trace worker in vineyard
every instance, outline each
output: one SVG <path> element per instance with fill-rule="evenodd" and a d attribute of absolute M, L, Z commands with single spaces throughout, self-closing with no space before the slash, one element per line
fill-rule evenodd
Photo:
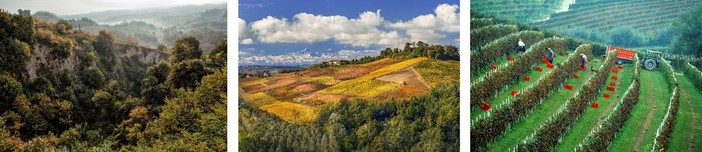
<path fill-rule="evenodd" d="M 523 39 L 519 39 L 518 46 L 518 50 L 521 52 L 525 52 L 526 51 L 525 47 L 525 43 L 521 40 Z"/>
<path fill-rule="evenodd" d="M 586 55 L 582 54 L 580 54 L 582 62 L 581 60 L 581 67 L 584 69 L 588 68 L 586 67 L 588 66 L 586 66 L 588 62 L 587 57 Z"/>
<path fill-rule="evenodd" d="M 555 59 L 555 54 L 553 50 L 550 48 L 548 48 L 548 59 L 549 63 L 553 63 L 554 57 Z"/>

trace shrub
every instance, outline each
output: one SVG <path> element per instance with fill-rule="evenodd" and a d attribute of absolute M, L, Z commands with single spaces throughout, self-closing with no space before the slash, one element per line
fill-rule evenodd
<path fill-rule="evenodd" d="M 12 101 L 14 101 L 16 97 L 17 96 L 21 93 L 22 89 L 22 84 L 20 83 L 14 78 L 4 74 L 0 74 L 0 109 L 1 109 L 0 113 L 2 113 L 7 110 L 12 109 Z"/>
<path fill-rule="evenodd" d="M 202 60 L 197 59 L 195 60 L 190 60 L 177 63 L 172 67 L 167 78 L 167 81 L 170 86 L 174 88 L 194 88 L 198 83 L 202 77 L 208 74 L 204 67 Z"/>
<path fill-rule="evenodd" d="M 100 69 L 96 68 L 90 68 L 81 72 L 80 75 L 82 82 L 88 86 L 94 89 L 100 88 L 103 84 L 105 80 L 105 77 L 103 73 Z"/>

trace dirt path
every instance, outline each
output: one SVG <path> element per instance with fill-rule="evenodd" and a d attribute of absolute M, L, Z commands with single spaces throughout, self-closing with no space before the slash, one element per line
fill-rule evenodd
<path fill-rule="evenodd" d="M 427 88 L 429 88 L 430 91 L 431 89 L 431 87 L 426 83 L 421 75 L 412 67 L 410 67 L 410 70 L 415 74 L 417 78 L 420 82 L 421 83 Z"/>
<path fill-rule="evenodd" d="M 693 118 L 691 124 L 694 126 L 691 128 L 693 133 L 690 133 L 685 134 L 686 138 L 689 143 L 685 148 L 688 148 L 684 151 L 695 151 L 697 141 L 696 136 L 694 133 L 698 133 L 700 129 L 699 122 L 699 118 L 698 111 L 696 111 L 690 98 L 686 91 L 687 90 L 681 89 L 681 91 L 683 99 L 687 105 L 684 107 L 687 107 L 691 109 L 692 115 Z"/>
<path fill-rule="evenodd" d="M 238 90 L 239 92 L 239 97 L 240 97 L 245 101 L 243 102 L 247 102 L 250 105 L 255 107 L 259 107 L 258 106 L 254 104 L 254 103 L 251 99 L 247 97 L 247 94 L 240 86 Z"/>
<path fill-rule="evenodd" d="M 651 123 L 656 107 L 654 106 L 653 109 L 648 111 L 643 127 L 640 131 L 640 133 L 638 133 L 639 137 L 636 137 L 637 139 L 635 143 L 633 143 L 632 147 L 638 148 L 642 147 L 644 138 L 645 138 L 646 134 L 650 129 L 649 127 Z M 656 101 L 655 100 L 655 93 L 654 86 L 649 86 L 647 92 L 649 92 L 644 100 L 650 104 L 650 105 L 655 105 Z M 651 73 L 646 73 L 646 77 L 648 80 L 648 82 L 652 82 Z"/>
<path fill-rule="evenodd" d="M 615 83 L 616 83 L 614 87 L 615 87 L 614 91 L 608 93 L 610 93 L 610 97 L 613 96 L 612 100 L 608 101 L 609 102 L 614 102 L 610 104 L 604 109 L 614 109 L 614 108 L 620 100 L 625 94 L 619 95 L 617 91 L 620 89 L 628 89 L 628 86 L 622 86 L 623 81 L 622 80 L 624 79 L 617 79 Z M 608 115 L 609 115 L 609 112 L 601 112 L 595 120 L 601 120 Z M 592 128 L 589 128 L 589 130 L 593 130 L 592 129 L 597 126 L 593 126 Z M 606 84 L 604 85 L 608 85 L 610 84 Z M 622 88 L 625 87 L 627 88 Z"/>

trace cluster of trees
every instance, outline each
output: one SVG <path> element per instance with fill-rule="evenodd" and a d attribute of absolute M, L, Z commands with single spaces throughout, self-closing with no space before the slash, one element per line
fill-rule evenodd
<path fill-rule="evenodd" d="M 451 45 L 444 45 L 430 44 L 420 41 L 417 42 L 407 43 L 406 42 L 403 49 L 395 48 L 387 48 L 380 51 L 380 55 L 376 56 L 368 56 L 362 57 L 358 59 L 353 59 L 348 62 L 351 64 L 361 64 L 368 63 L 385 58 L 397 58 L 406 59 L 420 57 L 426 57 L 431 59 L 446 60 L 460 60 L 459 48 L 455 46 Z M 325 68 L 328 65 L 321 63 L 317 64 L 313 64 L 307 67 L 307 69 Z"/>
<path fill-rule="evenodd" d="M 0 12 L 0 25 L 0 38 L 3 43 L 0 55 L 0 100 L 0 151 L 43 151 L 47 150 L 86 151 L 90 150 L 105 151 L 115 150 L 138 151 L 164 150 L 171 151 L 226 151 L 226 39 L 219 42 L 209 54 L 202 55 L 198 40 L 192 37 L 180 38 L 171 49 L 171 59 L 149 67 L 145 71 L 135 67 L 121 67 L 133 65 L 118 62 L 136 62 L 127 60 L 116 60 L 114 40 L 110 32 L 102 31 L 96 36 L 86 39 L 87 43 L 77 43 L 83 48 L 89 48 L 88 56 L 80 58 L 75 68 L 59 69 L 41 67 L 37 70 L 35 79 L 28 79 L 25 67 L 32 52 L 31 43 L 41 38 L 32 36 L 33 30 L 45 30 L 33 27 L 33 19 L 21 11 L 18 15 Z M 76 30 L 65 34 L 50 35 L 65 38 L 81 32 Z M 49 27 L 71 26 L 69 22 L 59 22 Z M 49 43 L 44 45 L 50 48 L 58 48 L 63 47 Z M 116 76 L 120 72 L 126 72 L 126 77 Z M 29 27 L 27 31 L 22 31 L 23 27 Z M 129 83 L 138 83 L 133 85 L 124 85 Z"/>
<path fill-rule="evenodd" d="M 21 67 L 24 67 L 31 56 L 31 46 L 34 42 L 33 36 L 34 34 L 33 30 L 34 22 L 32 18 L 24 13 L 22 14 L 11 14 L 0 9 L 0 66 L 0 73 L 7 73 L 13 76 L 20 76 L 21 72 Z"/>
<path fill-rule="evenodd" d="M 668 27 L 656 30 L 648 33 L 642 32 L 632 27 L 628 26 L 623 26 L 612 29 L 605 31 L 600 31 L 588 29 L 581 27 L 576 28 L 572 29 L 564 29 L 559 31 L 567 35 L 589 40 L 624 47 L 631 47 L 654 46 L 667 46 L 671 43 L 674 36 L 674 32 L 672 27 Z"/>
<path fill-rule="evenodd" d="M 287 122 L 266 112 L 251 106 L 239 99 L 239 141 L 240 151 L 388 151 L 458 151 L 459 145 L 459 86 L 457 81 L 440 85 L 424 96 L 402 101 L 371 102 L 359 100 L 338 102 L 329 104 L 322 107 L 316 121 L 308 124 L 296 124 Z"/>
<path fill-rule="evenodd" d="M 697 57 L 702 57 L 702 41 L 699 40 L 702 36 L 702 21 L 698 19 L 698 15 L 702 13 L 702 5 L 700 5 L 688 12 L 680 15 L 677 21 L 673 24 L 675 32 L 672 47 L 672 51 L 678 54 L 682 54 L 693 55 Z"/>

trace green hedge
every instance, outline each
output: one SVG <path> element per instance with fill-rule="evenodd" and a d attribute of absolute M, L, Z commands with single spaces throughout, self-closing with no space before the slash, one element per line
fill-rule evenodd
<path fill-rule="evenodd" d="M 607 80 L 610 73 L 610 69 L 615 66 L 614 61 L 616 52 L 612 52 L 608 54 L 603 66 L 600 67 L 593 77 L 589 79 L 587 83 L 583 87 L 578 90 L 578 93 L 567 101 L 565 108 L 560 109 L 556 114 L 550 117 L 546 124 L 538 129 L 533 136 L 526 140 L 526 142 L 517 145 L 517 151 L 536 151 L 546 149 L 552 149 L 560 140 L 562 136 L 581 115 L 588 106 L 591 101 L 599 94 L 600 90 Z"/>
<path fill-rule="evenodd" d="M 511 34 L 500 38 L 479 48 L 474 48 L 471 52 L 470 56 L 471 62 L 470 60 L 471 66 L 470 64 L 471 73 L 477 73 L 478 70 L 484 70 L 489 69 L 489 65 L 494 63 L 498 61 L 500 57 L 505 57 L 505 52 L 510 52 L 510 54 L 516 54 L 517 43 L 520 38 L 528 45 L 534 44 L 543 39 L 544 37 L 543 33 L 535 31 L 522 31 L 520 32 Z"/>
<path fill-rule="evenodd" d="M 504 132 L 508 128 L 510 124 L 525 116 L 528 112 L 538 105 L 540 100 L 549 96 L 552 91 L 561 88 L 557 87 L 564 82 L 569 77 L 576 72 L 577 67 L 581 60 L 579 54 L 591 54 L 591 46 L 586 44 L 579 47 L 576 50 L 563 64 L 558 64 L 556 68 L 549 73 L 545 78 L 537 80 L 534 84 L 532 88 L 529 88 L 516 96 L 511 103 L 502 107 L 496 107 L 492 112 L 491 116 L 480 119 L 476 122 L 471 124 L 471 150 L 476 151 L 481 149 Z"/>
<path fill-rule="evenodd" d="M 509 25 L 501 24 L 499 25 L 489 26 L 476 29 L 471 31 L 470 34 L 470 47 L 473 48 L 477 48 L 493 41 L 501 37 L 503 37 L 512 33 L 518 32 L 518 27 L 515 25 Z M 516 41 L 513 45 L 517 45 Z"/>

